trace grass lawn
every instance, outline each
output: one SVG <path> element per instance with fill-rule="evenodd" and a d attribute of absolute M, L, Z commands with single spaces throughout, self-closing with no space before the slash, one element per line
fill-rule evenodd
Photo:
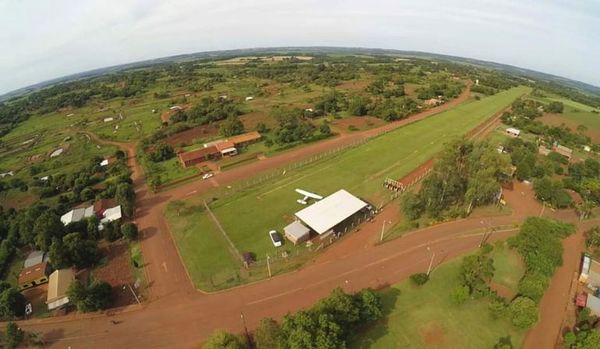
<path fill-rule="evenodd" d="M 521 86 L 478 101 L 468 102 L 448 111 L 388 133 L 359 146 L 307 166 L 281 174 L 271 180 L 222 198 L 218 193 L 208 193 L 203 197 L 192 197 L 186 201 L 186 205 L 200 207 L 203 199 L 221 198 L 211 204 L 212 210 L 238 249 L 255 253 L 258 260 L 265 259 L 266 254 L 275 255 L 284 249 L 293 254 L 304 251 L 304 247 L 288 243 L 278 249 L 273 248 L 267 233 L 271 228 L 280 230 L 293 219 L 293 214 L 301 208 L 296 202 L 298 195 L 294 192 L 294 188 L 303 188 L 326 196 L 343 188 L 377 206 L 389 198 L 389 192 L 381 185 L 385 177 L 400 178 L 442 150 L 445 143 L 464 134 L 511 103 L 516 98 L 530 89 Z M 218 264 L 225 267 L 223 259 L 227 254 L 225 244 L 218 239 L 219 235 L 214 223 L 204 213 L 196 212 L 187 219 L 176 219 L 173 211 L 168 209 L 167 216 L 192 279 L 197 283 L 212 270 L 217 271 Z M 209 246 L 206 253 L 200 252 Z"/>
<path fill-rule="evenodd" d="M 514 347 L 519 349 L 524 337 L 524 332 L 517 329 L 506 319 L 492 319 L 488 314 L 488 299 L 469 300 L 461 305 L 455 305 L 450 298 L 450 292 L 461 284 L 458 280 L 461 257 L 439 266 L 432 274 L 430 281 L 421 287 L 415 286 L 408 280 L 380 292 L 386 314 L 385 318 L 350 340 L 348 348 L 455 348 L 468 349 L 493 348 L 500 338 L 509 336 Z"/>
<path fill-rule="evenodd" d="M 519 280 L 521 279 L 525 272 L 525 268 L 521 256 L 514 250 L 508 249 L 510 248 L 503 242 L 494 245 L 494 251 L 491 253 L 494 260 L 495 275 L 494 273 L 493 281 L 512 290 L 517 293 Z"/>

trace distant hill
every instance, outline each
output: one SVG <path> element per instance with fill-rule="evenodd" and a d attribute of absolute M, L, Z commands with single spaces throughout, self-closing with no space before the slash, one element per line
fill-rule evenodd
<path fill-rule="evenodd" d="M 255 55 L 284 54 L 306 55 L 315 54 L 356 54 L 389 55 L 445 60 L 461 63 L 475 65 L 506 72 L 515 75 L 522 76 L 537 81 L 553 82 L 592 94 L 600 95 L 600 87 L 567 78 L 509 65 L 475 59 L 440 54 L 415 51 L 408 51 L 388 49 L 341 47 L 277 47 L 275 48 L 259 48 L 213 51 L 200 52 L 159 58 L 101 68 L 62 77 L 42 82 L 9 92 L 0 96 L 0 102 L 60 83 L 98 76 L 113 72 L 154 66 L 160 64 L 182 62 L 203 59 L 222 59 L 240 56 Z"/>

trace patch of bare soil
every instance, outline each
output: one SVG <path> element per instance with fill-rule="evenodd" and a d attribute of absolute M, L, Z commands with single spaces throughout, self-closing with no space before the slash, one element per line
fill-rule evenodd
<path fill-rule="evenodd" d="M 378 118 L 370 116 L 353 116 L 340 119 L 334 120 L 331 124 L 335 131 L 341 133 L 346 133 L 351 132 L 350 128 L 354 128 L 354 131 L 371 129 L 386 124 L 386 122 Z"/>
<path fill-rule="evenodd" d="M 567 127 L 573 131 L 573 132 L 577 132 L 577 128 L 580 124 L 576 121 L 569 119 L 565 117 L 560 114 L 554 114 L 546 113 L 541 117 L 537 119 L 546 125 L 555 126 L 559 126 L 563 125 Z M 589 136 L 594 143 L 600 143 L 600 130 L 593 129 L 589 129 L 584 132 L 585 136 Z"/>
<path fill-rule="evenodd" d="M 207 125 L 200 126 L 180 132 L 169 137 L 165 141 L 166 143 L 175 146 L 179 146 L 182 144 L 189 145 L 193 144 L 195 140 L 200 139 L 206 139 L 211 138 L 219 134 L 219 127 L 217 123 Z"/>
<path fill-rule="evenodd" d="M 107 259 L 106 264 L 103 266 L 94 270 L 93 274 L 96 279 L 104 281 L 110 284 L 113 288 L 114 301 L 112 305 L 116 307 L 132 304 L 136 302 L 135 298 L 128 286 L 133 287 L 133 274 L 127 241 L 121 240 L 101 246 L 101 252 Z"/>
<path fill-rule="evenodd" d="M 419 333 L 422 338 L 424 343 L 429 347 L 434 346 L 443 346 L 444 340 L 444 332 L 442 328 L 438 323 L 432 322 L 425 327 L 420 330 Z"/>

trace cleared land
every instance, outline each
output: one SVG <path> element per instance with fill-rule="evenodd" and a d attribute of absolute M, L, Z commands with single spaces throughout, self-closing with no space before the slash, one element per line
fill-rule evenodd
<path fill-rule="evenodd" d="M 455 305 L 451 300 L 450 291 L 460 286 L 459 273 L 461 259 L 458 258 L 447 263 L 434 270 L 428 283 L 419 287 L 415 286 L 408 280 L 380 292 L 387 317 L 373 327 L 359 334 L 350 344 L 349 348 L 459 348 L 468 349 L 493 348 L 501 337 L 509 337 L 514 348 L 519 348 L 524 339 L 524 332 L 517 329 L 506 319 L 492 319 L 488 314 L 488 299 L 469 300 L 461 305 Z M 505 252 L 495 252 L 495 266 L 508 270 L 511 266 L 503 264 L 508 258 L 497 258 Z M 518 277 L 522 271 L 513 269 L 514 277 Z"/>
<path fill-rule="evenodd" d="M 422 121 L 404 127 L 378 137 L 362 145 L 326 159 L 276 177 L 270 181 L 216 200 L 211 205 L 212 210 L 238 249 L 255 253 L 259 261 L 264 260 L 267 253 L 272 256 L 286 250 L 293 256 L 305 251 L 305 247 L 295 247 L 288 243 L 276 250 L 272 245 L 266 232 L 271 229 L 280 229 L 293 219 L 293 213 L 300 209 L 293 188 L 302 188 L 327 195 L 339 189 L 344 188 L 377 206 L 390 197 L 381 184 L 385 177 L 399 178 L 440 151 L 445 143 L 464 134 L 511 103 L 517 97 L 527 92 L 527 88 L 522 87 L 509 90 L 479 101 L 470 102 Z M 228 251 L 216 226 L 201 208 L 202 200 L 211 200 L 216 194 L 210 193 L 202 197 L 193 197 L 185 202 L 186 208 L 180 217 L 172 206 L 166 213 L 181 255 L 196 286 L 207 290 L 220 285 L 212 285 L 209 278 L 223 268 L 232 268 L 239 264 Z M 231 278 L 240 278 L 236 273 Z"/>

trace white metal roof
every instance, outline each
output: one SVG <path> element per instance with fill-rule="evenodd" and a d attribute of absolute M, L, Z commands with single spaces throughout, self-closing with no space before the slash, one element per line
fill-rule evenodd
<path fill-rule="evenodd" d="M 323 234 L 332 228 L 368 205 L 368 204 L 359 199 L 348 192 L 342 189 L 298 212 L 294 215 L 319 234 Z"/>
<path fill-rule="evenodd" d="M 310 230 L 299 221 L 295 221 L 283 228 L 286 235 L 291 236 L 292 236 L 297 239 L 303 238 L 305 236 L 309 234 Z"/>
<path fill-rule="evenodd" d="M 511 128 L 507 128 L 506 131 L 507 132 L 517 135 L 519 135 L 521 131 L 518 129 L 510 127 Z"/>
<path fill-rule="evenodd" d="M 122 216 L 121 206 L 120 205 L 105 210 L 103 214 L 104 218 L 101 221 L 101 223 L 106 223 L 120 219 Z"/>
<path fill-rule="evenodd" d="M 61 220 L 65 226 L 69 224 L 74 222 L 78 222 L 84 218 L 88 218 L 94 215 L 94 211 L 93 206 L 90 206 L 86 208 L 77 208 L 72 210 L 61 216 Z"/>

